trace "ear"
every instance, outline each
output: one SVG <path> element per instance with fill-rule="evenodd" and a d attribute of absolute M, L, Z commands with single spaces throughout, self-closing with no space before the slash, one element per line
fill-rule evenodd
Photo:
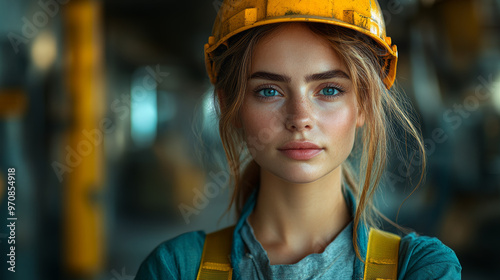
<path fill-rule="evenodd" d="M 358 127 L 362 127 L 364 125 L 365 121 L 365 114 L 363 110 L 361 109 L 363 108 L 358 107 L 358 114 L 356 122 L 356 126 Z"/>

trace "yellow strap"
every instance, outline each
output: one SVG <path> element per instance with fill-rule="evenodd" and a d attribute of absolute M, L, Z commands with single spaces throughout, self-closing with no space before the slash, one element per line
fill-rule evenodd
<path fill-rule="evenodd" d="M 233 235 L 235 226 L 231 226 L 215 232 L 206 235 L 200 267 L 198 273 L 197 280 L 214 280 L 225 279 L 232 280 L 232 268 L 230 264 L 230 259 Z"/>
<path fill-rule="evenodd" d="M 400 237 L 394 234 L 371 228 L 369 234 L 364 275 L 364 280 L 397 280 L 397 275 L 398 255 L 399 249 Z M 207 280 L 232 279 L 232 268 L 230 264 L 230 259 L 233 234 L 235 226 L 232 226 L 213 233 L 207 234 L 205 240 L 200 267 L 198 273 L 197 280 Z"/>
<path fill-rule="evenodd" d="M 393 280 L 397 279 L 397 272 L 398 260 L 399 244 L 401 238 L 397 235 L 380 230 L 371 228 L 369 234 L 369 239 L 368 243 L 364 275 L 364 280 Z"/>

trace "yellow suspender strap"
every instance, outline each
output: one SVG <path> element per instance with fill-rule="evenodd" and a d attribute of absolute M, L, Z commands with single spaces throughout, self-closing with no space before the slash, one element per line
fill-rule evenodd
<path fill-rule="evenodd" d="M 371 228 L 369 234 L 364 275 L 364 280 L 382 280 L 397 279 L 398 255 L 399 250 L 400 236 L 380 230 Z"/>
<path fill-rule="evenodd" d="M 369 234 L 365 267 L 364 274 L 364 280 L 397 280 L 397 275 L 398 257 L 400 237 L 394 234 L 371 228 Z M 232 226 L 206 235 L 200 266 L 198 273 L 197 280 L 216 280 L 223 279 L 232 280 L 232 268 L 230 264 L 230 259 L 234 226 Z"/>
<path fill-rule="evenodd" d="M 232 244 L 233 234 L 235 226 L 232 226 L 206 235 L 200 267 L 198 273 L 197 280 L 214 280 L 225 279 L 232 280 L 232 268 L 230 264 L 230 259 Z"/>

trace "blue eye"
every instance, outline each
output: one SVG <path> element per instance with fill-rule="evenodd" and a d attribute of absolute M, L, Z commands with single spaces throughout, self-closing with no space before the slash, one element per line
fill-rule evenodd
<path fill-rule="evenodd" d="M 340 93 L 341 93 L 339 89 L 331 87 L 326 87 L 321 90 L 321 92 L 322 94 L 328 96 L 336 95 Z"/>
<path fill-rule="evenodd" d="M 258 93 L 262 96 L 268 97 L 272 97 L 278 95 L 278 91 L 274 89 L 270 88 L 264 88 L 266 89 L 259 90 Z"/>

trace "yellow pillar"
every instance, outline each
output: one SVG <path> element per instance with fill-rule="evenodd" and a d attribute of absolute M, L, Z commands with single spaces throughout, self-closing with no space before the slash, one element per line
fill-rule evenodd
<path fill-rule="evenodd" d="M 99 125 L 103 117 L 104 92 L 103 87 L 103 64 L 101 36 L 101 1 L 83 0 L 71 0 L 64 7 L 64 21 L 65 70 L 67 86 L 70 99 L 72 117 L 64 152 L 64 156 L 68 154 L 68 148 L 75 152 L 70 172 L 66 173 L 63 181 L 64 191 L 64 250 L 63 255 L 64 265 L 70 274 L 91 277 L 96 275 L 102 267 L 104 251 L 103 212 L 101 197 L 104 172 L 103 149 L 104 134 L 102 129 Z M 101 138 L 89 136 L 90 132 L 100 132 Z"/>

